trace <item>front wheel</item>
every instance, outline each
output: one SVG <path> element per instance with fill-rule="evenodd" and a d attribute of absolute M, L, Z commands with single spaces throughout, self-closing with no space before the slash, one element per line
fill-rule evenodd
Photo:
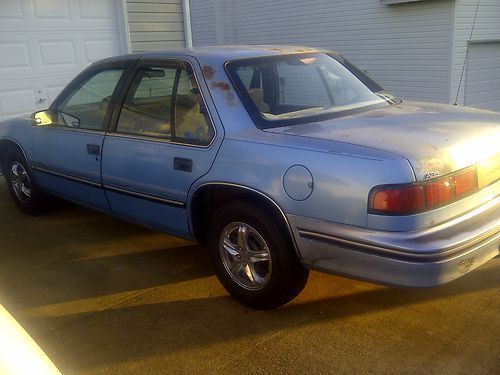
<path fill-rule="evenodd" d="M 20 210 L 29 214 L 37 214 L 43 211 L 46 206 L 46 197 L 37 185 L 33 176 L 30 170 L 27 162 L 22 154 L 19 150 L 14 148 L 7 152 L 5 166 L 4 165 L 5 176 L 10 195 Z"/>
<path fill-rule="evenodd" d="M 209 244 L 217 275 L 222 284 L 231 295 L 244 304 L 257 309 L 270 309 L 281 306 L 296 297 L 305 286 L 308 276 L 308 270 L 301 265 L 293 249 L 289 238 L 273 220 L 273 216 L 244 202 L 231 202 L 217 209 L 212 217 L 209 240 Z"/>

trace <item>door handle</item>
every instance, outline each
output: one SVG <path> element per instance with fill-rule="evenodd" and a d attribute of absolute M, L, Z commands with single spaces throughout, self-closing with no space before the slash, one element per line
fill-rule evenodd
<path fill-rule="evenodd" d="M 191 159 L 180 158 L 178 157 L 174 157 L 174 169 L 187 172 L 192 172 L 192 167 L 193 163 Z"/>
<path fill-rule="evenodd" d="M 99 156 L 100 154 L 100 146 L 98 145 L 91 144 L 87 144 L 87 153 L 91 155 Z"/>

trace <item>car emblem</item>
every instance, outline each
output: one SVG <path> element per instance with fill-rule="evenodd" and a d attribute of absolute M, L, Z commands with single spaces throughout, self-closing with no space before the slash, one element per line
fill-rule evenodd
<path fill-rule="evenodd" d="M 431 171 L 433 172 L 429 172 L 425 174 L 424 179 L 431 179 L 439 176 L 441 174 L 437 171 Z"/>

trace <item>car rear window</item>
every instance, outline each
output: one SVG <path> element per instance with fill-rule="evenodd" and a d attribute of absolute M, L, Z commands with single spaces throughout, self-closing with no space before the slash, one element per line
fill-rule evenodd
<path fill-rule="evenodd" d="M 395 103 L 395 99 L 386 93 L 381 94 L 382 88 L 353 65 L 326 53 L 315 53 L 311 54 L 298 54 L 231 61 L 225 66 L 247 110 L 261 128 L 290 125 L 319 120 L 382 107 Z"/>

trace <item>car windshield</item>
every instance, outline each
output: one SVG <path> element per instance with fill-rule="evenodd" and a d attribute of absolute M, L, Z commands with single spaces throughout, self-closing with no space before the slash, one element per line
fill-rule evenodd
<path fill-rule="evenodd" d="M 333 54 L 315 53 L 307 54 L 266 57 L 233 61 L 227 64 L 227 70 L 247 110 L 260 127 L 264 128 L 291 125 L 348 115 L 353 113 L 395 104 L 397 100 L 360 70 L 341 57 Z"/>

